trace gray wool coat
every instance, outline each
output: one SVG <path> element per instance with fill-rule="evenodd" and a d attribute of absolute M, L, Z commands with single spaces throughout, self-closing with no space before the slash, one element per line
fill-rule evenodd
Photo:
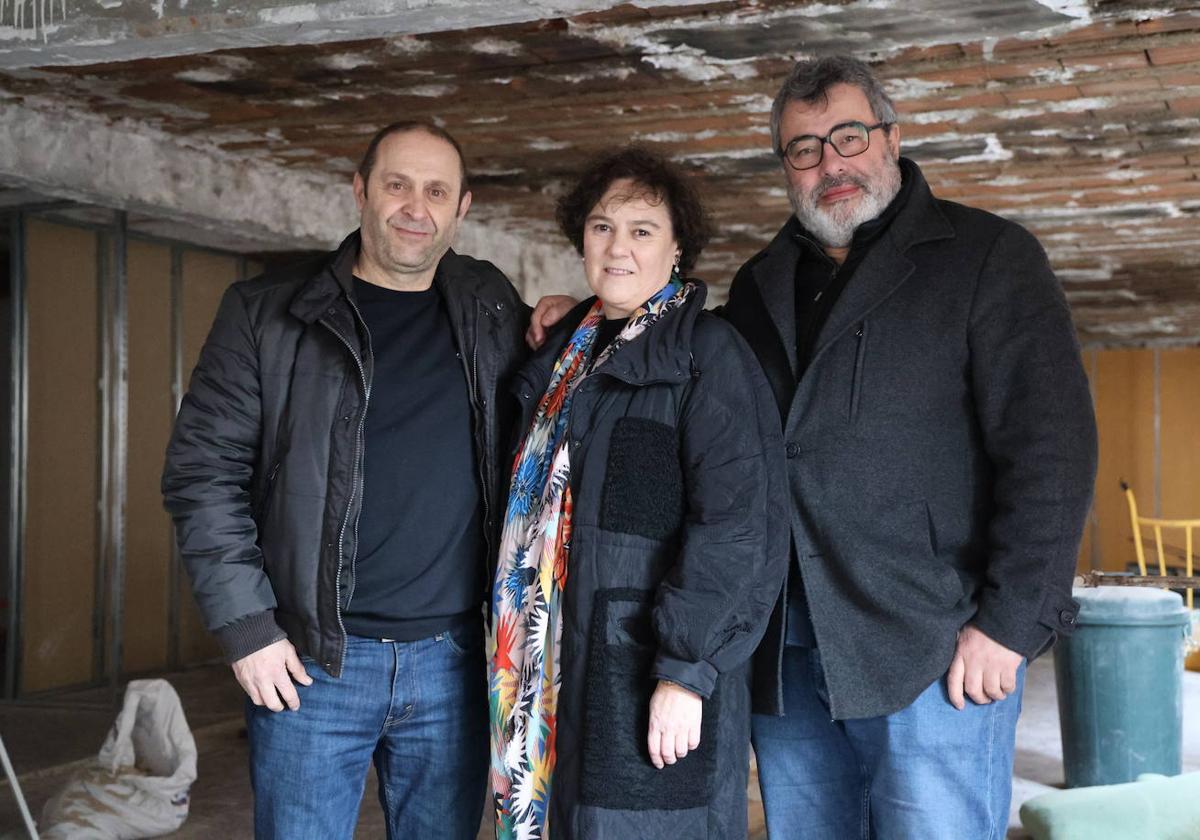
<path fill-rule="evenodd" d="M 979 210 L 934 198 L 917 165 L 902 158 L 903 177 L 911 183 L 908 201 L 871 246 L 820 331 L 808 369 L 796 380 L 794 276 L 803 232 L 794 219 L 736 274 L 724 314 L 750 343 L 774 391 L 783 424 L 791 498 L 792 570 L 802 576 L 835 719 L 888 715 L 908 705 L 950 666 L 958 630 L 970 621 L 994 639 L 1032 660 L 1073 627 L 1077 610 L 1070 587 L 1095 475 L 1097 440 L 1091 399 L 1067 303 L 1040 244 L 1020 226 Z M 755 709 L 767 713 L 781 713 L 781 663 L 786 627 L 785 594 L 777 606 L 755 664 Z"/>

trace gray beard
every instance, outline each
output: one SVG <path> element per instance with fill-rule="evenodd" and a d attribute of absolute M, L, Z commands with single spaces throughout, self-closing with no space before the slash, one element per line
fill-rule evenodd
<path fill-rule="evenodd" d="M 863 179 L 846 174 L 840 177 L 827 177 L 806 194 L 801 194 L 788 183 L 788 194 L 795 216 L 802 226 L 826 248 L 844 248 L 850 245 L 855 231 L 862 224 L 879 216 L 899 191 L 901 184 L 901 173 L 898 165 L 893 161 L 879 181 L 873 184 Z M 846 184 L 855 184 L 862 192 L 862 199 L 851 207 L 838 203 L 827 209 L 819 208 L 817 198 L 826 191 Z"/>

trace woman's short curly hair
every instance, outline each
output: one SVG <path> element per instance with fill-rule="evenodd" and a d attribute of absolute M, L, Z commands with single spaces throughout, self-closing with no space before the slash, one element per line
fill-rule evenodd
<path fill-rule="evenodd" d="M 642 147 L 628 146 L 599 156 L 588 165 L 572 189 L 557 202 L 556 215 L 560 228 L 579 253 L 583 253 L 584 233 L 588 216 L 615 181 L 629 179 L 647 195 L 652 203 L 665 200 L 671 220 L 674 236 L 681 249 L 680 271 L 685 274 L 691 270 L 710 237 L 710 224 L 699 195 L 689 178 L 665 158 Z"/>

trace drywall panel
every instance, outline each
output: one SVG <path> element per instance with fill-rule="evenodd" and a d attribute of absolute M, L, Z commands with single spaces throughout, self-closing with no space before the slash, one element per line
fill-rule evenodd
<path fill-rule="evenodd" d="M 1162 515 L 1167 518 L 1200 519 L 1200 348 L 1160 350 L 1161 426 L 1162 467 L 1161 480 Z M 1186 544 L 1181 530 L 1168 535 L 1164 534 L 1177 549 L 1182 550 Z M 1194 535 L 1193 551 L 1200 552 L 1200 533 Z M 1180 564 L 1180 557 L 1172 557 L 1171 562 Z M 1194 569 L 1200 567 L 1193 553 Z"/>
<path fill-rule="evenodd" d="M 167 666 L 169 575 L 173 538 L 170 521 L 162 506 L 160 483 L 163 455 L 169 436 L 174 406 L 171 390 L 172 323 L 169 245 L 131 240 L 127 249 L 128 375 L 128 426 L 125 599 L 123 653 L 124 672 L 137 673 Z"/>
<path fill-rule="evenodd" d="M 1095 535 L 1100 567 L 1106 570 L 1123 570 L 1127 563 L 1135 559 L 1126 500 L 1120 486 L 1121 479 L 1126 480 L 1134 489 L 1140 508 L 1149 515 L 1153 509 L 1155 483 L 1154 382 L 1154 350 L 1107 350 L 1097 352 L 1093 389 L 1096 405 L 1100 454 L 1094 509 L 1098 524 Z"/>
<path fill-rule="evenodd" d="M 98 555 L 97 510 L 100 431 L 98 398 L 99 360 L 97 254 L 97 235 L 91 231 L 31 219 L 27 225 L 28 395 L 27 514 L 25 526 L 21 687 L 25 693 L 87 682 L 94 677 L 93 636 L 96 567 Z"/>

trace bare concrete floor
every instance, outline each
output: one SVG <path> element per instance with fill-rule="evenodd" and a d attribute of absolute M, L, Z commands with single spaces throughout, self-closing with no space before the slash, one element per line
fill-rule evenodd
<path fill-rule="evenodd" d="M 199 775 L 192 791 L 191 811 L 186 825 L 173 836 L 186 840 L 240 840 L 253 837 L 246 743 L 241 718 L 241 694 L 225 666 L 216 665 L 168 675 L 181 697 L 199 749 Z M 95 756 L 115 715 L 114 697 L 107 690 L 89 690 L 55 695 L 52 699 L 0 705 L 0 730 L 34 815 L 38 816 L 45 801 L 70 777 L 72 771 Z M 1022 716 L 1018 728 L 1010 838 L 1025 837 L 1015 816 L 1022 801 L 1063 784 L 1062 758 L 1052 660 L 1045 658 L 1029 668 Z M 1184 772 L 1200 771 L 1200 673 L 1184 673 Z M 369 771 L 356 840 L 372 840 L 385 836 L 377 800 L 374 773 Z M 0 839 L 23 837 L 19 815 L 7 782 L 0 782 Z M 748 819 L 750 840 L 766 838 L 756 778 L 752 778 Z M 492 838 L 490 823 L 486 814 L 478 838 Z"/>

